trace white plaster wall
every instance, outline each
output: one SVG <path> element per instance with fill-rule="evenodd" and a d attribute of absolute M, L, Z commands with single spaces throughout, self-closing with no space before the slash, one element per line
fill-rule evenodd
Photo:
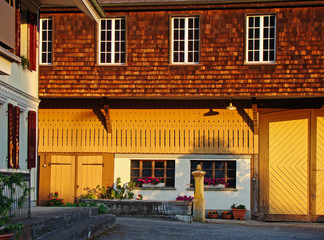
<path fill-rule="evenodd" d="M 206 209 L 230 209 L 230 205 L 234 203 L 242 204 L 246 205 L 247 209 L 250 210 L 250 164 L 251 158 L 250 156 L 220 155 L 153 155 L 148 154 L 138 155 L 139 154 L 129 155 L 117 154 L 115 157 L 115 165 L 114 174 L 115 178 L 120 177 L 123 184 L 130 181 L 130 161 L 138 159 L 159 160 L 157 159 L 170 160 L 175 160 L 176 165 L 175 168 L 175 188 L 171 190 L 134 190 L 135 196 L 142 194 L 145 200 L 175 200 L 177 196 L 182 195 L 194 196 L 194 191 L 188 189 L 190 184 L 190 160 L 236 160 L 237 164 L 237 175 L 236 190 L 205 191 Z"/>

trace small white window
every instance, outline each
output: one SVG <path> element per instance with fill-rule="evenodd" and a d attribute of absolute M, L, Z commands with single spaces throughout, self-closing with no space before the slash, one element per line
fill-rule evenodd
<path fill-rule="evenodd" d="M 42 18 L 40 21 L 40 64 L 48 65 L 52 64 L 52 18 Z"/>
<path fill-rule="evenodd" d="M 198 64 L 199 62 L 199 17 L 173 17 L 172 20 L 172 64 Z"/>
<path fill-rule="evenodd" d="M 251 63 L 275 63 L 275 49 L 276 45 L 275 41 L 276 37 L 276 19 L 274 15 L 266 15 L 262 16 L 258 15 L 256 16 L 248 16 L 246 20 L 247 29 L 246 34 L 246 62 Z"/>
<path fill-rule="evenodd" d="M 99 64 L 117 64 L 121 65 L 125 64 L 126 56 L 126 39 L 125 22 L 125 18 L 110 18 L 106 19 L 102 19 L 100 23 L 99 38 Z"/>

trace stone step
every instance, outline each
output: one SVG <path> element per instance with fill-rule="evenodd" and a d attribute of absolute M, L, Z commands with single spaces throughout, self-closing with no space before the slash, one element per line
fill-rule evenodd
<path fill-rule="evenodd" d="M 86 207 L 82 208 L 78 207 L 33 207 L 31 214 L 31 218 L 16 222 L 22 222 L 24 226 L 21 232 L 19 239 L 27 240 L 32 239 L 48 239 L 46 236 L 50 237 L 52 233 L 60 234 L 60 232 L 64 232 L 63 238 L 59 238 L 55 237 L 55 239 L 87 239 L 80 236 L 85 236 L 92 235 L 103 229 L 102 227 L 113 225 L 115 221 L 115 215 L 99 215 L 97 207 Z M 66 238 L 68 231 L 70 238 Z M 74 234 L 77 238 L 73 238 Z"/>

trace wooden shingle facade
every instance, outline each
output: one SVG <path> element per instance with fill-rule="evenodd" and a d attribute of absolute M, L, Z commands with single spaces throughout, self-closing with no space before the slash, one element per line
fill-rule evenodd
<path fill-rule="evenodd" d="M 39 67 L 39 96 L 41 100 L 39 115 L 39 151 L 41 168 L 40 177 L 39 204 L 46 204 L 46 198 L 51 192 L 59 191 L 65 194 L 64 199 L 72 199 L 83 194 L 83 188 L 99 185 L 112 185 L 117 176 L 127 181 L 148 175 L 163 178 L 167 186 L 162 190 L 137 188 L 136 193 L 141 193 L 149 199 L 173 200 L 180 194 L 193 195 L 190 172 L 194 164 L 201 163 L 211 177 L 224 177 L 230 182 L 230 186 L 221 191 L 206 191 L 206 207 L 210 209 L 226 209 L 229 202 L 237 202 L 247 205 L 252 217 L 268 220 L 322 221 L 324 213 L 322 184 L 324 180 L 323 170 L 324 162 L 320 137 L 323 130 L 323 104 L 324 100 L 323 67 L 323 45 L 324 9 L 322 1 L 245 1 L 126 1 L 104 1 L 100 3 L 106 14 L 99 24 L 74 8 L 51 7 L 41 9 L 41 19 L 50 19 L 52 26 L 52 46 L 49 50 L 51 61 Z M 296 174 L 285 174 L 285 166 L 290 166 Z M 68 187 L 63 177 L 68 173 L 72 178 Z M 297 179 L 303 179 L 304 184 L 295 189 Z M 237 108 L 233 111 L 225 108 L 231 103 Z M 299 209 L 283 204 L 276 203 L 290 202 Z M 279 191 L 283 197 L 279 200 L 275 196 Z M 295 149 L 304 147 L 301 155 Z M 216 205 L 213 200 L 217 194 L 219 200 Z M 280 181 L 289 183 L 281 186 Z M 294 158 L 300 158 L 297 165 Z M 287 193 L 293 190 L 297 195 Z"/>

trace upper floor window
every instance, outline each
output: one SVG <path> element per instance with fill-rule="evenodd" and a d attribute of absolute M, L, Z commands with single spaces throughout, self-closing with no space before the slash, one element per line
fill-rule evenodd
<path fill-rule="evenodd" d="M 202 168 L 202 170 L 206 172 L 205 178 L 212 178 L 210 179 L 219 178 L 224 178 L 225 182 L 229 184 L 226 188 L 236 188 L 236 161 L 202 161 L 195 160 L 191 161 L 191 172 L 196 171 L 197 165 L 200 164 Z M 194 178 L 192 174 L 191 175 L 190 185 L 193 186 L 194 182 Z"/>
<path fill-rule="evenodd" d="M 166 188 L 167 187 L 174 187 L 175 181 L 175 161 L 173 160 L 131 160 L 131 181 L 136 182 L 138 181 L 138 179 L 146 177 L 161 178 L 162 182 L 165 183 Z"/>
<path fill-rule="evenodd" d="M 125 22 L 125 18 L 110 18 L 106 19 L 102 19 L 100 23 L 99 40 L 99 64 L 119 64 L 121 65 L 125 64 L 126 56 L 126 39 Z"/>
<path fill-rule="evenodd" d="M 40 64 L 52 64 L 52 18 L 42 18 L 40 22 Z"/>
<path fill-rule="evenodd" d="M 275 63 L 275 55 L 276 23 L 276 19 L 274 15 L 265 15 L 263 16 L 257 15 L 255 16 L 248 16 L 246 19 L 247 30 L 246 33 L 246 62 L 251 63 Z"/>
<path fill-rule="evenodd" d="M 198 64 L 199 62 L 199 17 L 173 17 L 172 20 L 172 64 Z"/>

